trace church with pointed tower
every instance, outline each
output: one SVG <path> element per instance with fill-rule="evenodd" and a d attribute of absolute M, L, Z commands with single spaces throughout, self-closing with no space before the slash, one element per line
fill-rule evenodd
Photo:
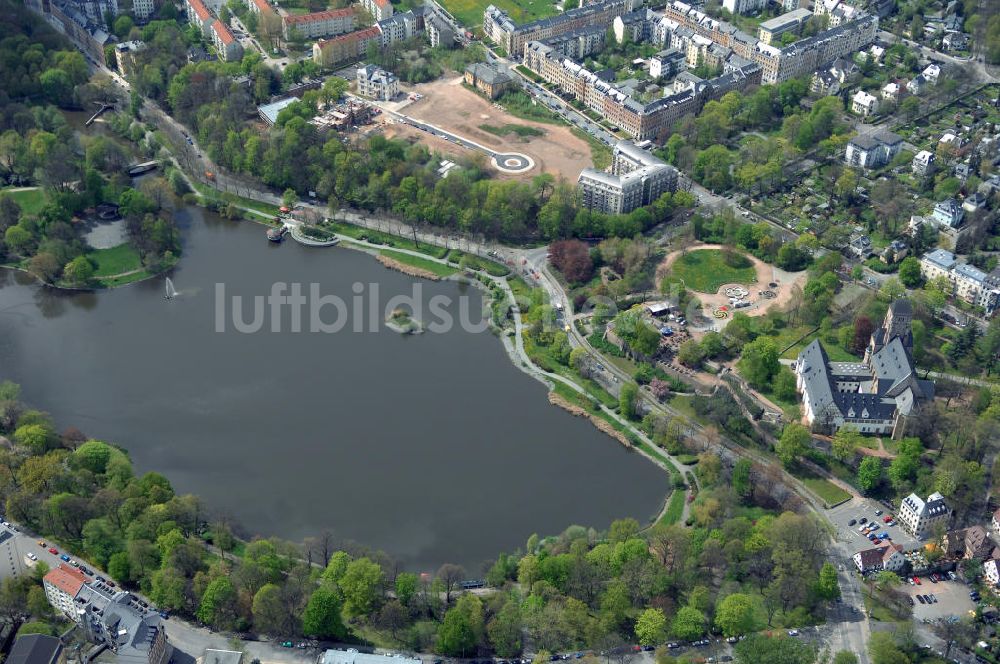
<path fill-rule="evenodd" d="M 891 304 L 881 327 L 873 331 L 862 362 L 831 362 L 820 340 L 814 340 L 800 353 L 794 366 L 798 390 L 802 397 L 804 417 L 814 432 L 831 434 L 848 425 L 863 434 L 900 436 L 903 432 L 905 418 L 921 405 L 934 397 L 934 382 L 918 378 L 912 356 L 913 344 L 912 327 L 913 309 L 908 299 L 898 299 Z"/>

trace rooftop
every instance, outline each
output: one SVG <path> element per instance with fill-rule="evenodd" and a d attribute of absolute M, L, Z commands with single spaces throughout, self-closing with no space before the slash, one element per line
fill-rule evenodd
<path fill-rule="evenodd" d="M 82 588 L 87 582 L 87 577 L 77 569 L 62 562 L 58 567 L 49 571 L 44 577 L 44 581 L 75 598 Z"/>
<path fill-rule="evenodd" d="M 62 644 L 59 639 L 52 636 L 37 634 L 23 635 L 17 639 L 5 661 L 6 664 L 50 664 L 56 660 Z"/>
<path fill-rule="evenodd" d="M 421 664 L 419 659 L 405 657 L 401 655 L 394 656 L 362 653 L 357 650 L 352 648 L 347 650 L 326 650 L 320 659 L 319 664 Z"/>
<path fill-rule="evenodd" d="M 281 110 L 293 103 L 299 101 L 299 99 L 295 97 L 288 97 L 268 104 L 259 106 L 258 108 L 258 112 L 266 117 L 269 122 L 273 125 L 277 120 L 277 118 Z"/>
<path fill-rule="evenodd" d="M 284 23 L 290 25 L 302 24 L 329 20 L 346 17 L 354 14 L 354 9 L 350 7 L 340 9 L 328 10 L 300 15 L 288 15 L 283 18 Z"/>

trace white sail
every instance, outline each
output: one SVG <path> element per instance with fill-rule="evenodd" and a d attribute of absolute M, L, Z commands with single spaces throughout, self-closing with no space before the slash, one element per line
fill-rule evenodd
<path fill-rule="evenodd" d="M 165 281 L 165 299 L 172 299 L 177 296 L 177 291 L 174 286 L 172 281 L 168 276 Z"/>

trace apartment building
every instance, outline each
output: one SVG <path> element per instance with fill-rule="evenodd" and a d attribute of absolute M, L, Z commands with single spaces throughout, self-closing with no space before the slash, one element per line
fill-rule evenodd
<path fill-rule="evenodd" d="M 947 278 L 953 285 L 953 294 L 964 301 L 980 307 L 989 315 L 993 315 L 1000 304 L 1000 270 L 995 270 L 988 274 L 971 265 L 959 262 L 952 252 L 939 248 L 925 254 L 920 259 L 921 272 L 925 279 L 929 280 L 941 277 Z"/>
<path fill-rule="evenodd" d="M 500 70 L 496 65 L 488 63 L 475 63 L 470 65 L 465 69 L 464 76 L 465 83 L 483 93 L 491 99 L 496 99 L 506 91 L 513 88 L 515 84 L 512 78 L 506 73 Z"/>
<path fill-rule="evenodd" d="M 356 60 L 366 53 L 368 45 L 372 43 L 381 44 L 382 36 L 378 26 L 373 26 L 324 40 L 317 41 L 313 46 L 313 61 L 323 67 L 330 67 Z"/>
<path fill-rule="evenodd" d="M 965 214 L 963 207 L 953 198 L 949 198 L 937 203 L 934 208 L 932 213 L 932 217 L 935 222 L 941 226 L 952 228 L 956 228 L 962 224 Z"/>
<path fill-rule="evenodd" d="M 757 11 L 766 6 L 767 0 L 723 0 L 722 4 L 723 8 L 733 14 L 749 14 Z"/>
<path fill-rule="evenodd" d="M 283 37 L 288 40 L 297 35 L 299 39 L 307 40 L 350 33 L 356 28 L 357 18 L 355 10 L 351 7 L 317 12 L 301 15 L 287 15 L 282 17 Z"/>
<path fill-rule="evenodd" d="M 227 62 L 232 62 L 241 60 L 243 55 L 243 48 L 231 31 L 221 20 L 215 20 L 211 26 L 210 36 L 220 59 Z"/>
<path fill-rule="evenodd" d="M 913 493 L 903 499 L 896 516 L 903 528 L 917 539 L 924 539 L 931 534 L 937 524 L 946 525 L 950 516 L 950 511 L 941 494 L 936 492 L 929 495 L 926 501 Z"/>
<path fill-rule="evenodd" d="M 383 21 L 389 18 L 393 15 L 393 8 L 390 0 L 361 0 L 361 4 L 367 12 L 371 15 L 375 22 Z"/>
<path fill-rule="evenodd" d="M 43 578 L 43 587 L 47 599 L 50 605 L 69 619 L 78 622 L 77 607 L 75 601 L 78 594 L 88 580 L 86 576 L 80 570 L 62 562 L 58 567 L 50 570 Z"/>
<path fill-rule="evenodd" d="M 810 10 L 803 8 L 798 8 L 789 12 L 763 22 L 758 26 L 758 38 L 765 44 L 770 45 L 780 40 L 782 35 L 789 33 L 798 33 L 807 20 L 813 15 Z"/>
<path fill-rule="evenodd" d="M 685 59 L 683 54 L 679 51 L 675 49 L 665 49 L 652 56 L 649 61 L 649 74 L 654 78 L 670 78 L 683 71 L 685 64 Z"/>
<path fill-rule="evenodd" d="M 532 41 L 541 41 L 583 28 L 595 26 L 609 27 L 615 18 L 634 11 L 640 3 L 639 0 L 600 0 L 594 3 L 567 11 L 561 14 L 522 25 L 518 25 L 507 13 L 493 5 L 489 5 L 484 12 L 483 29 L 485 35 L 504 49 L 511 58 L 520 60 L 527 44 Z"/>
<path fill-rule="evenodd" d="M 583 204 L 588 208 L 611 214 L 623 214 L 656 201 L 664 192 L 676 190 L 678 176 L 677 170 L 630 142 L 620 141 L 614 149 L 611 173 L 588 168 L 583 170 L 577 182 Z"/>
<path fill-rule="evenodd" d="M 878 98 L 873 95 L 859 89 L 852 98 L 852 111 L 856 114 L 865 117 L 873 115 L 878 111 L 879 105 Z"/>
<path fill-rule="evenodd" d="M 245 5 L 247 6 L 248 10 L 256 14 L 262 14 L 273 10 L 267 0 L 245 0 Z"/>
<path fill-rule="evenodd" d="M 901 151 L 903 142 L 901 137 L 891 132 L 879 130 L 872 134 L 864 134 L 856 136 L 850 140 L 845 152 L 845 160 L 848 165 L 865 169 L 875 169 L 886 165 Z"/>
<path fill-rule="evenodd" d="M 186 0 L 185 5 L 188 21 L 190 24 L 198 26 L 205 37 L 210 39 L 211 26 L 215 19 L 202 0 Z"/>
<path fill-rule="evenodd" d="M 385 101 L 393 99 L 399 92 L 399 83 L 397 77 L 391 73 L 373 65 L 367 65 L 357 69 L 356 78 L 358 94 L 370 98 Z"/>
<path fill-rule="evenodd" d="M 155 5 L 153 0 L 133 0 L 133 13 L 136 18 L 141 21 L 147 20 L 155 12 Z"/>

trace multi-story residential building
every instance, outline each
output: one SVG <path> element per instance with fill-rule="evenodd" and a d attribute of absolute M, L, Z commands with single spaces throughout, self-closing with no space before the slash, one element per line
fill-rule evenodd
<path fill-rule="evenodd" d="M 806 21 L 813 15 L 810 10 L 803 8 L 798 8 L 789 12 L 763 22 L 758 26 L 758 37 L 765 44 L 771 45 L 776 41 L 780 41 L 782 35 L 788 33 L 798 33 Z"/>
<path fill-rule="evenodd" d="M 941 72 L 939 65 L 931 63 L 920 74 L 931 84 L 937 84 Z"/>
<path fill-rule="evenodd" d="M 982 308 L 988 315 L 992 315 L 1000 305 L 1000 273 L 996 270 L 988 274 L 969 264 L 959 263 L 952 252 L 939 248 L 925 254 L 920 258 L 921 274 L 928 280 L 945 277 L 953 284 L 953 294 L 964 301 Z"/>
<path fill-rule="evenodd" d="M 99 63 L 106 64 L 105 47 L 112 41 L 102 17 L 99 22 L 91 20 L 84 11 L 84 7 L 71 1 L 53 0 L 48 4 L 49 16 L 49 23 L 59 31 L 73 41 L 77 47 Z M 44 11 L 44 6 L 32 5 L 37 10 Z M 84 5 L 89 8 L 93 5 Z"/>
<path fill-rule="evenodd" d="M 932 217 L 939 225 L 951 228 L 956 228 L 961 225 L 965 214 L 963 209 L 956 199 L 952 198 L 948 198 L 936 204 L 932 213 Z"/>
<path fill-rule="evenodd" d="M 874 169 L 887 165 L 902 149 L 902 138 L 891 132 L 880 130 L 872 134 L 865 134 L 856 136 L 849 141 L 845 154 L 845 160 L 848 165 L 865 169 Z"/>
<path fill-rule="evenodd" d="M 389 18 L 393 15 L 393 8 L 390 0 L 361 0 L 361 3 L 364 8 L 372 17 L 375 22 L 383 21 Z"/>
<path fill-rule="evenodd" d="M 531 42 L 525 50 L 524 64 L 529 69 L 602 116 L 637 140 L 662 140 L 674 122 L 687 113 L 697 113 L 708 100 L 720 98 L 731 90 L 740 90 L 760 82 L 760 66 L 732 56 L 726 66 L 729 72 L 709 81 L 701 81 L 695 86 L 686 86 L 683 90 L 647 103 L 641 103 L 609 81 L 575 61 L 561 56 L 552 48 L 540 42 Z"/>
<path fill-rule="evenodd" d="M 924 278 L 929 281 L 938 277 L 943 276 L 951 279 L 951 274 L 955 266 L 958 264 L 955 255 L 951 252 L 944 249 L 936 249 L 921 256 L 921 272 Z"/>
<path fill-rule="evenodd" d="M 879 103 L 878 98 L 859 89 L 852 98 L 852 111 L 857 114 L 866 117 L 874 114 L 878 111 Z"/>
<path fill-rule="evenodd" d="M 948 532 L 943 541 L 943 547 L 947 556 L 972 560 L 984 560 L 991 557 L 995 547 L 985 528 L 977 525 L 971 527 Z"/>
<path fill-rule="evenodd" d="M 665 49 L 652 56 L 649 61 L 649 74 L 654 78 L 671 78 L 683 70 L 685 63 L 684 55 L 676 49 Z"/>
<path fill-rule="evenodd" d="M 381 33 L 381 41 L 383 46 L 408 39 L 420 33 L 418 18 L 413 11 L 407 11 L 405 12 L 397 13 L 386 19 L 378 22 L 378 27 Z"/>
<path fill-rule="evenodd" d="M 191 24 L 199 27 L 202 33 L 206 38 L 210 38 L 211 26 L 215 19 L 202 0 L 186 0 L 185 5 L 188 21 Z"/>
<path fill-rule="evenodd" d="M 507 13 L 493 5 L 489 5 L 484 12 L 483 29 L 485 35 L 503 48 L 512 59 L 520 60 L 527 44 L 532 41 L 543 41 L 556 36 L 586 27 L 599 26 L 610 27 L 615 17 L 634 11 L 639 4 L 638 0 L 598 0 L 597 2 L 567 11 L 555 16 L 520 25 L 513 21 Z"/>
<path fill-rule="evenodd" d="M 243 53 L 243 49 L 240 43 L 235 37 L 229 28 L 220 20 L 215 20 L 211 26 L 210 36 L 220 59 L 227 62 L 233 62 L 242 59 Z"/>
<path fill-rule="evenodd" d="M 1000 582 L 1000 561 L 993 559 L 983 562 L 983 574 L 984 578 L 989 584 L 995 588 Z"/>
<path fill-rule="evenodd" d="M 626 40 L 636 43 L 648 41 L 651 36 L 654 22 L 657 17 L 655 13 L 647 9 L 640 9 L 615 17 L 612 22 L 612 31 L 618 44 L 623 44 Z M 589 26 L 593 28 L 601 26 Z"/>
<path fill-rule="evenodd" d="M 904 429 L 906 418 L 920 405 L 934 397 L 934 382 L 919 379 L 912 358 L 912 307 L 907 299 L 894 301 L 888 310 L 883 326 L 873 332 L 863 362 L 831 362 L 820 340 L 814 340 L 799 355 L 794 366 L 798 390 L 802 396 L 804 416 L 814 431 L 831 435 L 846 424 L 863 434 L 899 436 Z"/>
<path fill-rule="evenodd" d="M 515 86 L 514 80 L 507 74 L 499 69 L 498 65 L 487 63 L 474 63 L 465 68 L 464 79 L 466 84 L 482 92 L 491 99 L 496 99 L 508 90 Z"/>
<path fill-rule="evenodd" d="M 43 578 L 43 587 L 49 604 L 68 618 L 76 622 L 79 621 L 78 610 L 75 601 L 80 591 L 89 579 L 81 571 L 67 564 L 60 564 L 57 568 L 51 569 Z"/>
<path fill-rule="evenodd" d="M 262 14 L 273 10 L 267 0 L 244 0 L 248 10 L 256 14 Z"/>
<path fill-rule="evenodd" d="M 552 48 L 554 52 L 565 57 L 577 60 L 583 59 L 589 55 L 602 51 L 605 47 L 608 31 L 600 26 L 591 26 L 560 35 L 546 40 L 546 45 Z"/>
<path fill-rule="evenodd" d="M 372 43 L 381 44 L 382 36 L 378 26 L 374 26 L 325 40 L 318 40 L 313 46 L 313 61 L 317 64 L 324 67 L 330 67 L 357 60 L 366 53 L 368 45 Z"/>
<path fill-rule="evenodd" d="M 146 21 L 155 11 L 155 5 L 153 0 L 133 0 L 133 13 L 138 21 Z"/>
<path fill-rule="evenodd" d="M 899 571 L 904 565 L 906 560 L 902 553 L 902 546 L 898 544 L 887 544 L 857 552 L 853 557 L 855 564 L 862 574 L 875 571 Z"/>
<path fill-rule="evenodd" d="M 931 152 L 926 150 L 922 150 L 915 155 L 911 163 L 912 172 L 916 175 L 925 176 L 932 174 L 935 167 L 936 156 Z"/>
<path fill-rule="evenodd" d="M 676 189 L 678 176 L 677 171 L 648 152 L 629 142 L 621 141 L 616 145 L 613 155 L 612 169 L 610 173 L 588 168 L 582 171 L 578 181 L 583 203 L 586 207 L 613 214 L 622 214 L 652 203 L 664 193 Z"/>
<path fill-rule="evenodd" d="M 941 494 L 936 492 L 929 495 L 926 502 L 914 493 L 903 499 L 897 513 L 896 518 L 905 530 L 918 539 L 924 539 L 931 534 L 937 525 L 945 526 L 950 516 L 950 511 Z"/>
<path fill-rule="evenodd" d="M 993 513 L 991 520 L 991 526 L 993 530 L 1000 534 L 1000 507 Z"/>
<path fill-rule="evenodd" d="M 394 98 L 399 92 L 399 83 L 397 77 L 393 74 L 373 65 L 367 65 L 357 69 L 356 78 L 359 95 L 384 101 L 388 101 Z"/>
<path fill-rule="evenodd" d="M 757 11 L 761 9 L 767 4 L 766 0 L 723 0 L 722 7 L 732 14 L 749 14 Z"/>
<path fill-rule="evenodd" d="M 347 7 L 341 9 L 329 10 L 300 15 L 287 15 L 282 17 L 283 35 L 285 40 L 291 40 L 294 36 L 306 40 L 346 34 L 356 29 L 357 21 L 357 16 L 353 7 Z"/>
<path fill-rule="evenodd" d="M 440 46 L 450 48 L 454 46 L 456 42 L 456 38 L 455 31 L 447 21 L 443 20 L 434 13 L 425 19 L 425 29 L 431 48 Z"/>
<path fill-rule="evenodd" d="M 140 41 L 129 41 L 120 43 L 115 45 L 115 59 L 118 70 L 122 75 L 127 77 L 133 75 L 137 67 L 136 54 L 145 48 L 144 42 Z"/>

